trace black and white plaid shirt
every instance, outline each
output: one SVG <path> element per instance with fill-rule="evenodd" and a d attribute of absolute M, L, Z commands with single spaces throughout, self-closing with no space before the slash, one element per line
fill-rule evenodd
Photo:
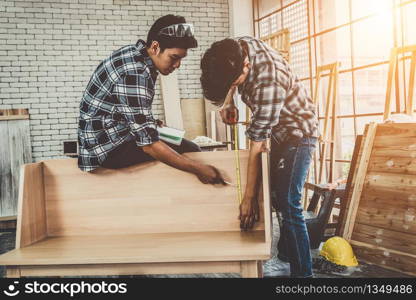
<path fill-rule="evenodd" d="M 315 107 L 305 88 L 292 71 L 287 61 L 276 51 L 262 41 L 251 37 L 236 38 L 247 45 L 248 52 L 251 69 L 245 82 L 239 88 L 242 99 L 251 109 L 252 115 L 250 124 L 247 128 L 246 134 L 249 139 L 256 141 L 262 141 L 271 136 L 271 133 L 278 143 L 282 143 L 290 136 L 301 138 L 304 137 L 318 136 L 318 124 L 315 112 Z"/>
<path fill-rule="evenodd" d="M 156 121 L 153 117 L 151 110 L 157 73 L 152 61 L 147 53 L 144 41 L 140 40 L 135 44 L 123 47 L 116 51 L 109 57 L 100 63 L 94 72 L 84 93 L 80 106 L 80 114 L 78 132 L 79 149 L 78 166 L 82 171 L 91 171 L 99 167 L 107 157 L 110 151 L 125 142 L 135 140 L 138 146 L 143 146 L 151 144 L 159 140 L 159 136 L 156 127 Z"/>

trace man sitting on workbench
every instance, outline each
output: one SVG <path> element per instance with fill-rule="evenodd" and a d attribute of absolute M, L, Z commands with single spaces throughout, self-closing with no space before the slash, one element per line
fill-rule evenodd
<path fill-rule="evenodd" d="M 181 153 L 201 151 L 199 147 L 190 141 L 183 139 L 180 146 L 169 145 L 160 140 L 157 129 L 158 121 L 153 118 L 152 111 L 152 103 L 155 91 L 156 80 L 159 72 L 163 75 L 168 75 L 181 66 L 181 61 L 187 54 L 187 49 L 197 47 L 197 42 L 194 36 L 192 24 L 188 24 L 182 16 L 167 15 L 156 20 L 148 33 L 147 42 L 140 40 L 134 45 L 125 46 L 114 52 L 107 58 L 101 62 L 92 75 L 80 104 L 80 115 L 78 131 L 79 151 L 78 165 L 82 171 L 91 171 L 99 167 L 116 169 L 155 159 L 181 170 L 195 174 L 202 183 L 223 183 L 222 175 L 215 167 L 197 162 L 181 155 Z"/>
<path fill-rule="evenodd" d="M 237 88 L 243 102 L 249 107 L 252 113 L 251 120 L 247 128 L 246 135 L 250 140 L 250 147 L 246 190 L 240 208 L 240 227 L 244 230 L 250 230 L 260 214 L 257 199 L 261 171 L 260 153 L 267 138 L 271 137 L 271 187 L 273 206 L 282 213 L 283 223 L 278 248 L 280 257 L 290 262 L 291 277 L 312 277 L 312 265 L 307 227 L 302 213 L 301 194 L 316 143 L 317 131 L 317 120 L 314 106 L 305 88 L 292 71 L 287 61 L 276 51 L 260 40 L 249 37 L 233 39 L 226 39 L 212 44 L 203 57 L 201 64 L 202 73 L 201 80 L 205 98 L 222 107 L 221 114 L 223 121 L 228 124 L 236 124 L 238 112 L 233 100 L 233 96 Z"/>

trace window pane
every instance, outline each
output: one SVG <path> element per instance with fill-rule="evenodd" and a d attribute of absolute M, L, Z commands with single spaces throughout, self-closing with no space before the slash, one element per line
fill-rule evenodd
<path fill-rule="evenodd" d="M 370 15 L 375 14 L 382 14 L 392 9 L 393 4 L 393 0 L 351 0 L 352 8 L 352 16 L 353 20 Z"/>
<path fill-rule="evenodd" d="M 310 79 L 306 79 L 301 81 L 304 86 L 306 89 L 308 93 L 308 96 L 312 98 L 311 87 L 310 83 Z"/>
<path fill-rule="evenodd" d="M 306 0 L 302 0 L 284 9 L 282 13 L 283 21 L 283 28 L 286 28 L 290 30 L 290 40 L 295 41 L 303 38 L 307 36 L 308 34 L 307 4 Z"/>
<path fill-rule="evenodd" d="M 341 62 L 340 69 L 351 69 L 351 54 L 350 31 L 348 26 L 337 29 L 337 30 L 329 32 L 317 37 L 318 63 L 320 66 L 336 62 L 337 61 Z"/>
<path fill-rule="evenodd" d="M 349 19 L 349 0 L 321 0 L 316 2 L 316 28 L 317 32 L 320 32 L 330 28 L 333 28 L 340 25 L 348 23 Z"/>
<path fill-rule="evenodd" d="M 279 0 L 260 0 L 262 1 L 258 1 L 259 9 L 259 16 L 260 18 L 280 8 L 281 1 Z"/>
<path fill-rule="evenodd" d="M 392 15 L 388 14 L 384 16 L 373 17 L 353 24 L 354 59 L 354 67 L 361 66 L 383 61 L 389 60 L 391 50 L 394 46 L 393 41 L 393 28 Z"/>
<path fill-rule="evenodd" d="M 379 66 L 355 71 L 356 108 L 357 114 L 370 113 L 383 113 L 384 111 L 386 90 L 387 86 L 388 65 L 386 64 Z"/>
<path fill-rule="evenodd" d="M 317 109 L 319 117 L 325 117 L 326 106 L 328 93 L 329 76 L 326 76 L 321 78 L 320 82 L 320 86 L 318 88 L 318 102 L 317 100 L 318 105 Z M 316 80 L 314 83 L 314 90 L 316 90 Z M 322 128 L 324 127 L 320 127 L 320 128 L 322 134 Z"/>
<path fill-rule="evenodd" d="M 309 77 L 309 47 L 308 42 L 307 40 L 302 42 L 294 44 L 291 47 L 291 57 L 290 61 L 292 69 L 293 69 L 298 76 L 300 78 L 304 78 Z"/>
<path fill-rule="evenodd" d="M 276 13 L 260 21 L 260 37 L 264 37 L 271 34 L 281 30 L 281 13 Z"/>
<path fill-rule="evenodd" d="M 335 176 L 335 179 L 347 179 L 348 177 L 350 167 L 350 163 L 343 163 L 337 162 L 336 165 L 336 171 L 339 173 L 335 174 L 339 176 Z"/>
<path fill-rule="evenodd" d="M 348 72 L 349 73 L 343 73 L 339 74 L 338 87 L 338 115 L 350 115 L 354 113 L 353 108 L 353 103 L 352 80 L 352 73 Z"/>
<path fill-rule="evenodd" d="M 372 122 L 381 123 L 383 119 L 383 116 L 371 116 L 369 117 L 358 117 L 357 120 L 357 135 L 361 135 L 365 132 L 364 131 L 366 124 L 368 124 Z"/>
<path fill-rule="evenodd" d="M 336 140 L 341 144 L 337 148 L 337 159 L 347 160 L 351 160 L 353 151 L 354 149 L 355 142 L 354 125 L 354 119 L 352 118 L 343 118 L 339 120 L 340 127 L 337 132 L 341 134 L 341 135 L 339 139 Z"/>
<path fill-rule="evenodd" d="M 407 45 L 411 45 L 416 44 L 416 2 L 412 3 L 404 6 L 402 10 L 403 14 L 404 22 L 404 26 L 403 31 L 404 29 L 405 43 Z"/>
<path fill-rule="evenodd" d="M 283 6 L 289 5 L 290 4 L 296 1 L 297 0 L 283 0 Z M 274 0 L 277 1 L 281 1 L 279 0 Z"/>

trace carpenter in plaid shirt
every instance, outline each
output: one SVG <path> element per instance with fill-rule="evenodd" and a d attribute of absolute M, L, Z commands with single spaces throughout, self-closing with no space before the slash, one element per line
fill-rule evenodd
<path fill-rule="evenodd" d="M 167 15 L 158 19 L 151 28 L 148 34 L 147 42 L 140 40 L 134 45 L 126 46 L 112 53 L 110 57 L 101 62 L 93 74 L 84 93 L 80 106 L 80 114 L 78 131 L 79 149 L 78 165 L 82 171 L 91 171 L 99 167 L 112 168 L 121 168 L 142 162 L 157 159 L 179 169 L 193 173 L 204 183 L 223 183 L 222 175 L 216 168 L 186 158 L 180 153 L 188 152 L 201 151 L 197 145 L 184 139 L 179 147 L 160 141 L 157 129 L 158 121 L 154 119 L 151 109 L 158 72 L 167 75 L 171 73 L 180 66 L 181 61 L 187 54 L 187 49 L 197 47 L 197 42 L 193 34 L 193 25 L 187 23 L 183 17 L 171 15 Z"/>
<path fill-rule="evenodd" d="M 302 214 L 301 193 L 316 143 L 317 131 L 317 120 L 314 106 L 305 88 L 293 72 L 287 61 L 276 51 L 260 40 L 250 37 L 243 37 L 234 39 L 227 39 L 214 43 L 205 53 L 201 62 L 202 75 L 201 82 L 205 97 L 222 108 L 220 112 L 224 122 L 230 125 L 233 121 L 230 116 L 238 113 L 233 98 L 238 89 L 242 100 L 251 110 L 251 119 L 245 134 L 250 140 L 250 148 L 247 183 L 240 209 L 240 226 L 242 230 L 250 230 L 259 217 L 259 207 L 257 199 L 261 164 L 259 154 L 264 150 L 264 141 L 271 136 L 271 194 L 274 206 L 282 212 L 283 222 L 279 244 L 279 258 L 290 262 L 291 276 L 298 277 L 312 277 L 312 268 L 307 228 Z"/>

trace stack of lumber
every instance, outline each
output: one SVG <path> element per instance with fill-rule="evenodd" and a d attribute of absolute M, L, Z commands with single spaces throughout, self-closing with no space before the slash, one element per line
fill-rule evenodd
<path fill-rule="evenodd" d="M 343 237 L 350 241 L 355 253 L 359 260 L 378 265 L 390 269 L 397 270 L 412 275 L 416 275 L 416 131 L 416 123 L 388 124 L 372 124 L 367 125 L 359 150 L 356 166 L 352 173 L 346 199 L 346 208 L 343 225 L 341 230 Z"/>

